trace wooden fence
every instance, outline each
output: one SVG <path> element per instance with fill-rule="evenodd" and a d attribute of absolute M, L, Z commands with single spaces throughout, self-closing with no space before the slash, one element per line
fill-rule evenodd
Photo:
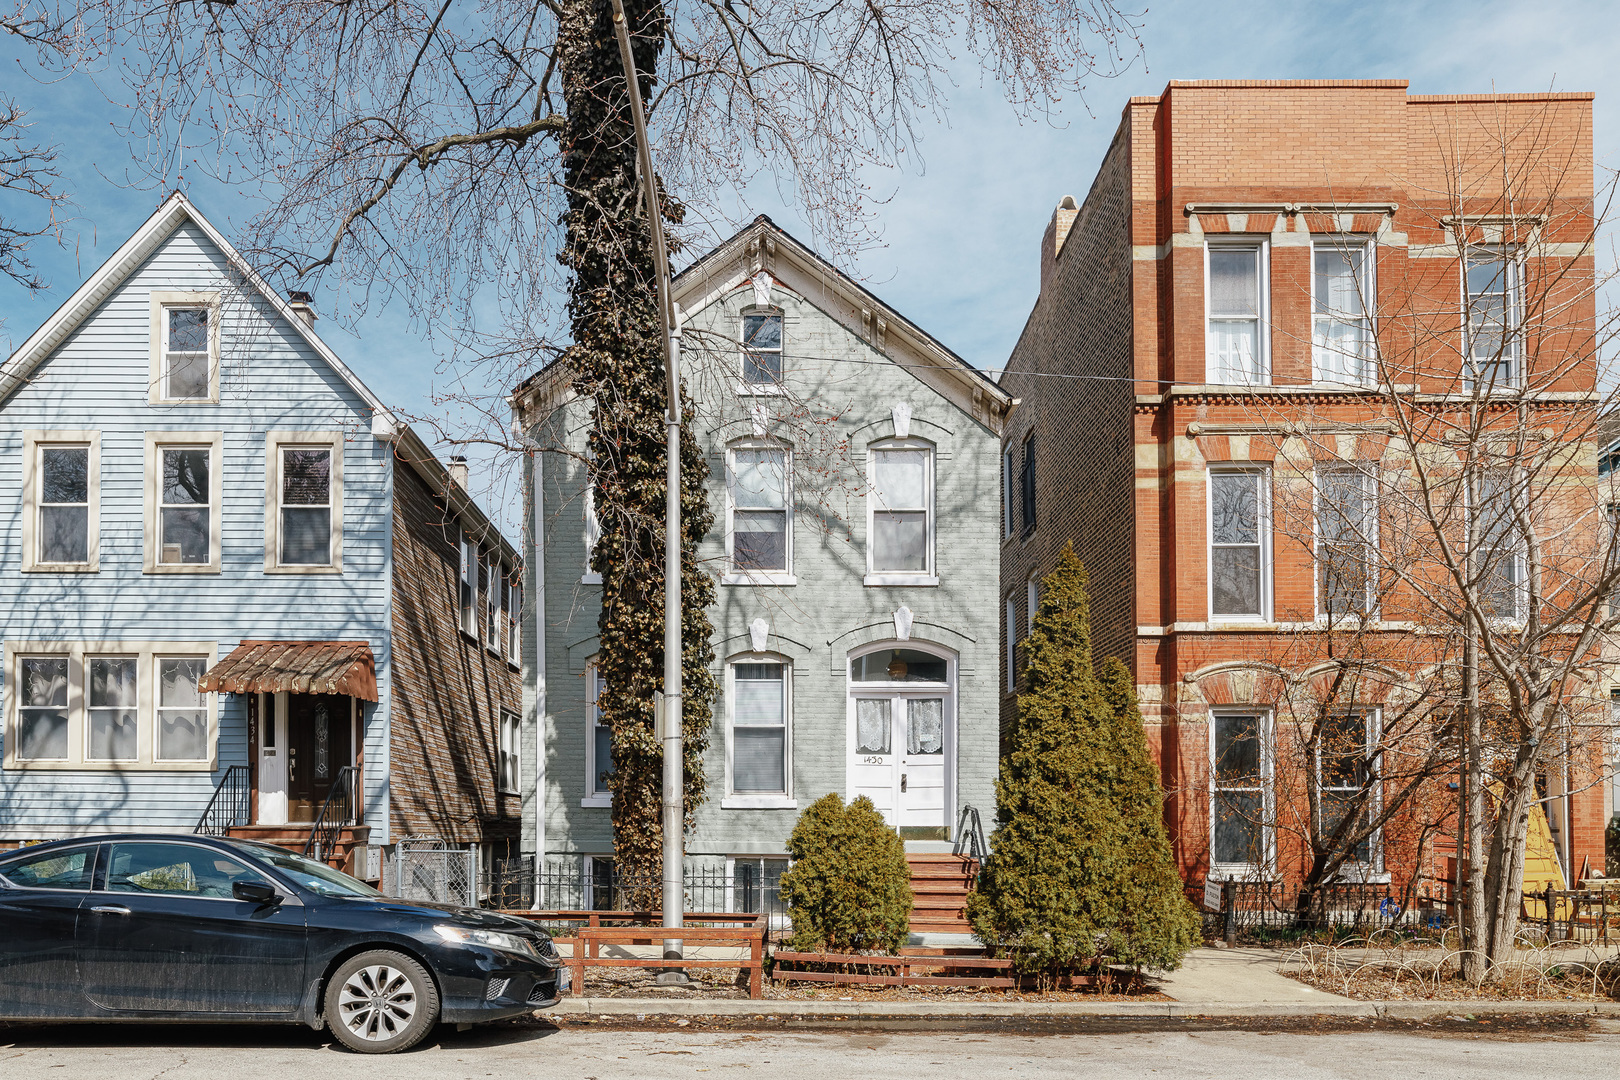
<path fill-rule="evenodd" d="M 739 970 L 739 981 L 746 980 L 750 998 L 759 1000 L 763 992 L 763 975 L 768 921 L 764 915 L 735 915 L 716 917 L 711 913 L 695 913 L 692 921 L 742 923 L 734 926 L 688 925 L 673 930 L 661 927 L 661 914 L 654 912 L 532 912 L 523 915 L 544 922 L 570 921 L 555 916 L 575 916 L 588 924 L 552 939 L 557 946 L 569 946 L 571 955 L 562 960 L 571 969 L 573 993 L 584 995 L 587 968 L 655 968 L 662 969 L 733 968 Z M 666 960 L 663 956 L 601 956 L 602 946 L 658 945 L 667 939 L 680 939 L 684 947 L 723 946 L 748 949 L 746 957 L 714 959 L 679 958 Z M 632 922 L 636 925 L 604 926 L 602 922 Z"/>

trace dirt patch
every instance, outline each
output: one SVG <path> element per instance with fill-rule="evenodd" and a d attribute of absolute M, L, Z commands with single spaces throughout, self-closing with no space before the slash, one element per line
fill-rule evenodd
<path fill-rule="evenodd" d="M 1171 1001 L 1152 980 L 1120 979 L 1107 989 L 1033 991 L 975 987 L 848 985 L 817 985 L 798 982 L 774 982 L 767 977 L 763 990 L 766 1001 L 850 1001 L 855 1002 L 898 1001 L 961 1001 L 965 1006 L 972 1001 L 1054 1002 Z M 587 968 L 585 990 L 574 989 L 578 996 L 614 998 L 747 1000 L 746 985 L 739 986 L 737 970 L 720 968 L 690 969 L 690 987 L 681 988 L 658 985 L 654 968 Z"/>

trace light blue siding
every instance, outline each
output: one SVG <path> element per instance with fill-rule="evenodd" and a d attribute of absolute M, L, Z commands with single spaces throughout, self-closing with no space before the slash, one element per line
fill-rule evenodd
<path fill-rule="evenodd" d="M 160 245 L 33 373 L 29 381 L 0 406 L 0 579 L 0 633 L 8 640 L 211 641 L 221 657 L 246 638 L 366 640 L 375 654 L 382 701 L 364 710 L 369 820 L 386 829 L 388 610 L 391 537 L 391 448 L 370 435 L 370 408 L 263 298 L 234 288 L 226 257 L 189 221 Z M 85 829 L 192 829 L 222 773 L 67 772 L 0 770 L 0 839 L 39 838 Z M 345 430 L 343 573 L 332 575 L 268 575 L 264 573 L 265 433 L 284 430 Z M 222 562 L 219 574 L 151 575 L 143 573 L 144 436 L 147 431 L 223 431 Z M 24 429 L 98 430 L 101 434 L 100 570 L 94 574 L 22 574 L 22 458 Z M 150 291 L 217 289 L 223 291 L 221 400 L 216 404 L 149 405 Z M 245 701 L 234 695 L 220 695 L 219 768 L 247 762 Z"/>

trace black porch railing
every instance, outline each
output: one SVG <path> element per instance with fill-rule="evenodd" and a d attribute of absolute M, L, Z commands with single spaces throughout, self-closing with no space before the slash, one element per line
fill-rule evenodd
<path fill-rule="evenodd" d="M 960 813 L 955 833 L 953 852 L 957 855 L 965 855 L 977 861 L 982 869 L 989 856 L 989 852 L 979 812 L 975 806 L 964 805 Z"/>
<path fill-rule="evenodd" d="M 234 765 L 227 768 L 197 824 L 194 833 L 215 836 L 227 836 L 231 828 L 248 824 L 249 811 L 249 770 L 247 765 Z"/>
<path fill-rule="evenodd" d="M 304 856 L 319 861 L 330 859 L 338 844 L 343 828 L 356 820 L 355 806 L 360 777 L 360 767 L 346 766 L 338 770 L 320 811 L 313 824 L 303 852 Z"/>

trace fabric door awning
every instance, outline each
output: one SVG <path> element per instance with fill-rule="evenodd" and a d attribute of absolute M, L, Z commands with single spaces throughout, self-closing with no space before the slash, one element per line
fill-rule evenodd
<path fill-rule="evenodd" d="M 379 701 L 373 654 L 365 641 L 245 641 L 205 673 L 198 686 L 204 692 L 266 693 L 287 692 L 346 695 L 373 702 Z"/>

